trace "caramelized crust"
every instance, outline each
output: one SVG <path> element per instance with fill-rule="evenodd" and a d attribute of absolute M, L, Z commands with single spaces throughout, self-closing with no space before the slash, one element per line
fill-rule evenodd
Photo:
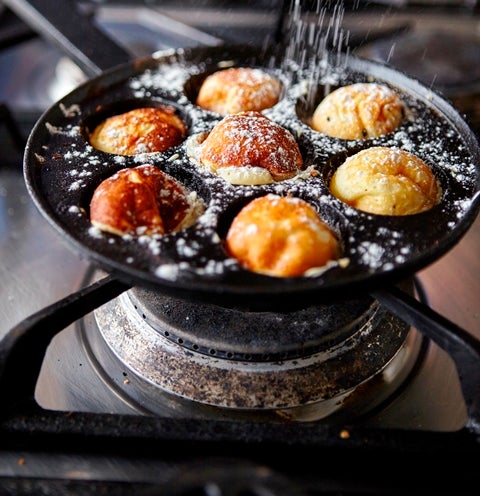
<path fill-rule="evenodd" d="M 377 137 L 393 131 L 399 126 L 403 118 L 404 112 L 403 102 L 395 91 L 383 85 L 375 83 L 358 83 L 339 88 L 324 98 L 317 107 L 312 117 L 311 127 L 315 130 L 336 138 L 352 140 Z"/>
<path fill-rule="evenodd" d="M 201 107 L 224 115 L 238 113 L 244 111 L 260 111 L 274 106 L 279 100 L 282 86 L 279 80 L 259 69 L 251 68 L 230 68 L 213 73 L 204 80 L 197 97 L 196 104 Z"/>
<path fill-rule="evenodd" d="M 189 217 L 189 213 L 192 207 L 189 200 L 189 193 L 183 186 L 173 178 L 152 165 L 143 165 L 133 168 L 123 169 L 105 180 L 96 188 L 90 203 L 90 221 L 98 229 L 118 235 L 139 235 L 166 234 L 186 227 L 185 222 Z"/>
<path fill-rule="evenodd" d="M 284 180 L 294 176 L 303 168 L 303 160 L 297 143 L 293 135 L 287 130 L 258 112 L 247 112 L 224 117 L 212 130 L 202 144 L 199 155 L 200 163 L 214 173 L 218 173 L 219 169 L 241 167 L 266 169 L 271 177 L 270 182 Z"/>
<path fill-rule="evenodd" d="M 328 262 L 337 258 L 339 253 L 338 242 L 328 226 L 322 221 L 314 208 L 302 199 L 269 194 L 252 201 L 244 207 L 234 219 L 226 236 L 226 248 L 230 255 L 238 260 L 240 264 L 248 270 L 276 277 L 292 277 L 304 275 L 307 270 L 325 266 Z"/>
<path fill-rule="evenodd" d="M 108 118 L 96 127 L 90 137 L 90 142 L 93 147 L 108 153 L 124 155 L 134 155 L 142 153 L 163 152 L 174 146 L 179 145 L 186 136 L 186 127 L 182 120 L 177 116 L 173 107 L 167 106 L 139 108 Z"/>
<path fill-rule="evenodd" d="M 439 202 L 441 195 L 441 188 L 430 167 L 417 156 L 398 148 L 382 147 L 374 147 L 362 151 L 348 158 L 336 171 L 332 177 L 330 187 L 332 194 L 353 207 L 370 213 L 388 215 L 410 215 L 428 210 Z"/>

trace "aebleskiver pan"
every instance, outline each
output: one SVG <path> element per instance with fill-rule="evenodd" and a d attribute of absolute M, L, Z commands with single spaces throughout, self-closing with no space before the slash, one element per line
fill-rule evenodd
<path fill-rule="evenodd" d="M 465 234 L 477 216 L 480 205 L 480 152 L 477 138 L 457 110 L 445 99 L 417 81 L 385 65 L 349 56 L 334 68 L 337 86 L 360 81 L 379 81 L 392 87 L 402 95 L 412 113 L 394 133 L 370 140 L 356 141 L 339 140 L 321 136 L 308 126 L 306 117 L 312 109 L 303 91 L 309 74 L 284 71 L 280 58 L 242 46 L 221 46 L 196 48 L 160 54 L 117 66 L 86 82 L 49 108 L 41 117 L 30 134 L 25 152 L 24 171 L 28 190 L 38 208 L 48 221 L 82 257 L 129 285 L 139 285 L 178 296 L 223 304 L 283 309 L 286 304 L 305 305 L 376 289 L 412 276 L 449 251 Z M 204 171 L 187 157 L 184 143 L 164 154 L 153 154 L 147 157 L 114 157 L 91 148 L 88 142 L 88 131 L 105 116 L 138 106 L 154 105 L 160 102 L 174 105 L 188 124 L 190 135 L 209 130 L 221 117 L 194 106 L 194 96 L 203 78 L 219 68 L 239 65 L 261 67 L 278 75 L 284 84 L 284 98 L 266 114 L 289 129 L 297 138 L 307 167 L 315 167 L 318 174 L 305 180 L 292 180 L 272 185 L 249 187 L 226 187 L 222 179 Z M 313 277 L 273 278 L 245 271 L 226 255 L 223 245 L 226 230 L 234 215 L 248 200 L 272 191 L 300 196 L 313 204 L 338 235 L 347 264 L 335 265 Z M 110 235 L 92 235 L 88 212 L 89 199 L 99 182 L 121 168 L 134 166 L 141 162 L 152 163 L 174 176 L 204 199 L 208 210 L 196 226 L 181 233 L 166 236 L 154 246 Z M 417 154 L 431 165 L 442 186 L 443 195 L 439 204 L 430 211 L 410 216 L 372 216 L 347 207 L 329 193 L 327 183 L 334 169 L 348 156 L 365 148 L 377 145 L 402 147 Z M 328 83 L 319 79 L 316 100 L 332 86 L 329 73 Z"/>

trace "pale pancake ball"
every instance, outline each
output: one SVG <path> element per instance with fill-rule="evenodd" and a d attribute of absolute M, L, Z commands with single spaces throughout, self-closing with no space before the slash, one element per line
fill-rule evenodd
<path fill-rule="evenodd" d="M 330 190 L 333 195 L 354 208 L 374 214 L 391 215 L 407 215 L 419 213 L 431 209 L 440 201 L 442 191 L 438 181 L 431 169 L 422 159 L 411 153 L 395 147 L 373 147 L 362 151 L 346 159 L 344 163 L 334 172 L 330 184 Z"/>
<path fill-rule="evenodd" d="M 340 87 L 325 97 L 319 104 L 315 110 L 311 120 L 311 127 L 317 131 L 336 138 L 351 140 L 374 138 L 394 131 L 401 124 L 404 114 L 404 105 L 398 94 L 386 86 L 375 83 L 358 83 Z"/>

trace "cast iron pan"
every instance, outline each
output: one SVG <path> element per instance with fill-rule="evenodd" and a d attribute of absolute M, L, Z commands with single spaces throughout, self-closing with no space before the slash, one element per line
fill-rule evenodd
<path fill-rule="evenodd" d="M 373 291 L 385 284 L 397 282 L 411 276 L 443 255 L 457 243 L 475 220 L 480 204 L 480 151 L 476 137 L 458 112 L 443 98 L 418 82 L 382 64 L 349 56 L 335 61 L 315 83 L 314 97 L 307 97 L 306 89 L 311 75 L 288 64 L 278 55 L 240 46 L 221 46 L 196 48 L 163 53 L 118 66 L 83 84 L 47 110 L 36 124 L 29 137 L 25 153 L 24 171 L 28 190 L 41 213 L 81 256 L 127 284 L 146 287 L 190 299 L 235 304 L 257 301 L 280 308 L 286 302 L 310 303 L 357 292 Z M 204 170 L 187 157 L 185 142 L 167 152 L 128 157 L 107 154 L 90 147 L 87 133 L 105 117 L 137 107 L 167 103 L 174 105 L 188 126 L 190 135 L 210 130 L 222 117 L 196 107 L 194 101 L 201 83 L 207 74 L 228 66 L 252 66 L 261 67 L 279 76 L 284 84 L 284 96 L 277 105 L 264 113 L 290 130 L 298 140 L 306 166 L 315 166 L 319 175 L 303 180 L 290 180 L 272 185 L 250 187 L 229 185 L 222 179 Z M 316 277 L 275 278 L 247 272 L 225 254 L 223 240 L 234 215 L 250 200 L 270 192 L 295 195 L 309 201 L 338 235 L 348 266 L 335 265 Z M 172 175 L 204 199 L 207 209 L 192 228 L 159 239 L 152 243 L 94 232 L 89 220 L 89 203 L 95 187 L 104 179 L 120 169 L 149 162 Z M 443 195 L 438 206 L 422 214 L 397 217 L 365 214 L 347 206 L 330 194 L 327 184 L 332 173 L 349 155 L 376 145 L 400 147 L 416 154 L 430 165 L 441 183 Z M 353 141 L 330 138 L 312 130 L 306 122 L 319 100 L 334 87 L 361 81 L 378 81 L 397 90 L 410 110 L 399 129 L 381 138 Z"/>

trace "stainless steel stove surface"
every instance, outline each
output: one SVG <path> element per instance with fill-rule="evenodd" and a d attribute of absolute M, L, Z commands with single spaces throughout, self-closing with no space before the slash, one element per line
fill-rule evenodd
<path fill-rule="evenodd" d="M 22 420 L 2 419 L 2 411 L 7 409 L 0 398 L 0 428 L 8 434 L 0 448 L 0 494 L 190 494 L 223 495 L 398 494 L 403 491 L 439 494 L 440 488 L 451 494 L 476 494 L 466 460 L 461 475 L 446 476 L 455 460 L 457 442 L 453 435 L 463 429 L 468 417 L 457 369 L 449 354 L 412 328 L 408 342 L 381 378 L 395 384 L 376 405 L 355 418 L 324 415 L 315 408 L 293 415 L 288 407 L 273 415 L 244 412 L 181 398 L 137 377 L 103 346 L 96 327 L 107 311 L 122 312 L 129 306 L 129 290 L 65 328 L 54 337 L 46 353 L 34 396 L 41 410 L 26 405 L 34 420 L 22 428 Z M 84 260 L 79 259 L 37 211 L 26 190 L 22 172 L 22 148 L 12 140 L 9 118 L 0 123 L 5 162 L 0 165 L 0 278 L 0 339 L 25 318 L 107 276 Z M 0 51 L 0 97 L 25 135 L 44 109 L 87 77 L 79 67 L 49 42 L 36 37 Z M 196 10 L 196 17 L 166 2 L 166 7 L 133 6 L 128 2 L 113 2 L 98 7 L 98 15 L 110 35 L 116 36 L 137 56 L 167 47 L 219 44 L 226 31 L 221 22 L 232 19 L 230 9 L 215 12 L 221 21 L 212 30 L 212 9 Z M 461 241 L 443 257 L 415 275 L 419 298 L 425 295 L 431 308 L 480 340 L 480 258 L 480 221 L 478 217 Z M 386 55 L 383 37 L 377 45 L 371 33 L 400 26 L 400 39 L 423 28 L 422 22 L 442 29 L 452 29 L 450 12 L 428 8 L 413 12 L 387 8 L 382 17 L 353 9 L 345 14 L 345 23 L 359 36 L 369 33 L 373 40 L 358 46 L 358 52 L 378 59 Z M 245 27 L 254 25 L 256 37 L 271 32 L 277 21 L 267 7 L 245 17 L 234 16 L 236 27 L 245 37 Z M 480 19 L 469 9 L 462 11 L 462 27 L 480 44 Z M 466 111 L 475 126 L 479 99 L 477 87 L 468 80 L 469 105 Z M 442 88 L 456 99 L 466 95 L 456 79 L 454 87 Z M 358 462 L 364 455 L 374 475 L 367 479 Z M 427 469 L 423 458 L 429 456 L 437 462 L 436 470 Z M 478 456 L 478 438 L 470 452 Z M 437 439 L 432 433 L 445 433 L 447 437 Z M 350 443 L 347 452 L 341 449 L 342 443 Z M 154 404 L 147 395 L 153 388 Z M 452 454 L 441 460 L 439 452 Z M 31 426 L 40 425 L 40 436 Z"/>

